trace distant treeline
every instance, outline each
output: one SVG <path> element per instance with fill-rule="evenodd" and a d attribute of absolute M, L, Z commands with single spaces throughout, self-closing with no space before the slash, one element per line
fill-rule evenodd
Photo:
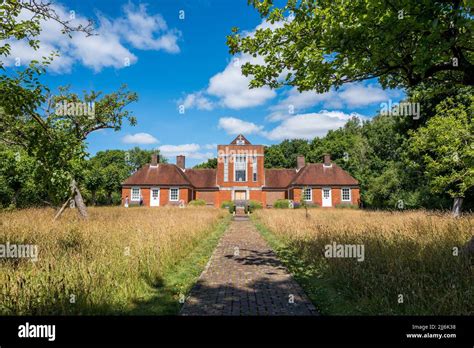
<path fill-rule="evenodd" d="M 144 150 L 136 147 L 130 150 L 114 150 L 98 151 L 96 155 L 85 161 L 85 166 L 82 171 L 82 176 L 79 178 L 82 194 L 87 204 L 92 205 L 103 205 L 120 204 L 121 198 L 121 183 L 132 173 L 143 165 L 150 162 L 152 153 L 159 153 L 159 150 Z M 57 206 L 60 202 L 53 196 L 49 194 L 50 190 L 42 184 L 45 180 L 40 180 L 38 168 L 40 164 L 30 157 L 20 148 L 4 146 L 0 145 L 0 206 L 4 208 L 12 207 L 21 208 L 33 206 L 48 205 Z M 50 181 L 53 186 L 56 178 L 52 177 Z M 166 162 L 166 159 L 160 156 L 160 162 Z"/>

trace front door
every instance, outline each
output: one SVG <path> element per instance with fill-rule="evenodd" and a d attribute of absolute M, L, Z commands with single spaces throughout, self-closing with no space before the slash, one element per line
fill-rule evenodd
<path fill-rule="evenodd" d="M 151 207 L 155 206 L 159 206 L 160 193 L 160 189 L 158 188 L 151 188 L 150 191 L 150 205 Z"/>
<path fill-rule="evenodd" d="M 246 191 L 235 191 L 234 198 L 234 200 L 238 201 L 242 201 L 246 200 Z"/>
<path fill-rule="evenodd" d="M 325 188 L 322 188 L 322 206 L 325 207 L 331 207 L 332 205 L 331 192 L 331 188 L 327 187 L 323 187 Z"/>

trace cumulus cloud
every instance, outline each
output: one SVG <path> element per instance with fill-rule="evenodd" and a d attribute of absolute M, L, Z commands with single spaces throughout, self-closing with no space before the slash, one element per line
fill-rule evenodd
<path fill-rule="evenodd" d="M 241 71 L 241 66 L 248 62 L 255 64 L 263 60 L 260 58 L 256 58 L 246 55 L 241 55 L 228 64 L 226 68 L 221 72 L 215 75 L 211 78 L 206 92 L 210 95 L 219 98 L 220 104 L 225 107 L 233 109 L 240 109 L 250 107 L 258 106 L 263 104 L 276 96 L 276 92 L 268 87 L 263 87 L 250 89 L 249 85 L 252 77 L 245 77 Z"/>
<path fill-rule="evenodd" d="M 246 135 L 251 134 L 257 134 L 271 140 L 296 139 L 294 138 L 310 139 L 326 135 L 329 130 L 337 129 L 344 126 L 349 119 L 356 117 L 361 120 L 367 120 L 367 117 L 358 113 L 345 113 L 341 111 L 331 111 L 323 110 L 316 113 L 297 114 L 284 120 L 277 126 L 270 130 L 266 130 L 263 126 L 236 118 L 232 117 L 219 118 L 218 127 L 224 130 L 230 135 L 242 134 Z"/>
<path fill-rule="evenodd" d="M 284 120 L 311 107 L 318 106 L 328 109 L 355 108 L 360 108 L 385 101 L 391 98 L 400 96 L 402 92 L 395 90 L 384 90 L 375 84 L 352 83 L 342 87 L 339 91 L 332 90 L 320 94 L 313 91 L 309 91 L 299 92 L 295 87 L 286 93 L 286 97 L 278 103 L 270 108 L 270 113 L 267 117 L 267 120 L 275 122 Z"/>
<path fill-rule="evenodd" d="M 183 155 L 189 158 L 193 159 L 197 159 L 201 160 L 215 157 L 214 153 L 209 151 L 205 152 L 201 151 L 204 149 L 209 149 L 208 144 L 203 146 L 198 144 L 192 143 L 191 144 L 169 145 L 163 145 L 159 147 L 160 153 L 169 159 L 178 155 Z"/>
<path fill-rule="evenodd" d="M 263 135 L 270 140 L 278 140 L 298 138 L 307 139 L 312 139 L 315 137 L 321 137 L 327 134 L 328 130 L 333 130 L 342 127 L 347 121 L 353 117 L 356 117 L 360 119 L 366 119 L 366 117 L 360 114 L 356 113 L 347 114 L 341 111 L 329 111 L 323 110 L 317 113 L 299 114 L 283 120 L 280 125 L 269 131 L 263 132 Z"/>
<path fill-rule="evenodd" d="M 126 144 L 153 144 L 158 142 L 158 140 L 150 134 L 148 133 L 136 133 L 134 134 L 129 134 L 125 135 L 122 139 L 122 142 Z"/>
<path fill-rule="evenodd" d="M 24 41 L 11 40 L 7 42 L 11 45 L 11 54 L 2 60 L 6 67 L 13 66 L 18 62 L 22 65 L 27 65 L 32 59 L 41 61 L 43 56 L 48 56 L 53 52 L 58 52 L 61 57 L 56 57 L 48 69 L 56 73 L 67 73 L 71 71 L 75 63 L 80 63 L 97 72 L 106 67 L 123 68 L 136 62 L 137 58 L 126 45 L 141 50 L 162 50 L 172 54 L 180 51 L 177 43 L 181 35 L 179 31 L 167 27 L 166 22 L 160 14 L 148 14 L 146 5 L 142 4 L 135 6 L 131 2 L 123 7 L 123 16 L 112 19 L 98 13 L 98 25 L 95 31 L 96 35 L 87 37 L 82 33 L 72 32 L 72 39 L 61 33 L 62 26 L 53 20 L 42 20 L 40 23 L 42 30 L 38 38 L 40 42 L 40 47 L 37 51 L 33 49 Z M 67 8 L 59 4 L 51 5 L 61 19 L 71 20 L 71 14 Z M 87 25 L 87 18 L 78 14 L 74 14 L 71 24 L 76 26 L 80 24 Z M 25 20 L 29 19 L 34 15 L 25 9 L 18 18 Z"/>
<path fill-rule="evenodd" d="M 257 134 L 263 132 L 263 126 L 256 125 L 256 124 L 232 117 L 223 117 L 219 119 L 218 128 L 223 129 L 226 133 L 230 135 L 243 134 Z"/>
<path fill-rule="evenodd" d="M 254 57 L 248 54 L 240 54 L 235 56 L 226 66 L 223 71 L 219 72 L 210 78 L 207 88 L 205 88 L 197 95 L 194 93 L 189 94 L 184 98 L 178 101 L 178 105 L 184 105 L 184 101 L 188 101 L 189 107 L 204 110 L 210 110 L 217 105 L 235 110 L 263 105 L 270 100 L 276 97 L 276 92 L 270 88 L 266 86 L 258 88 L 249 88 L 250 81 L 253 80 L 251 76 L 247 77 L 242 74 L 241 69 L 242 65 L 248 62 L 252 64 L 264 64 L 264 59 L 260 56 Z M 254 35 L 257 29 L 276 29 L 283 26 L 284 22 L 282 21 L 271 24 L 264 21 L 251 31 L 243 31 L 242 36 L 250 36 Z M 213 107 L 204 108 L 202 105 L 212 105 Z M 215 99 L 215 102 L 210 102 L 209 98 Z M 203 100 L 201 104 L 197 101 Z"/>
<path fill-rule="evenodd" d="M 178 105 L 182 105 L 186 109 L 197 108 L 195 109 L 202 110 L 212 110 L 214 107 L 214 103 L 206 97 L 205 96 L 203 91 L 199 91 L 201 92 L 192 93 L 187 95 L 183 98 L 179 100 L 178 101 Z"/>

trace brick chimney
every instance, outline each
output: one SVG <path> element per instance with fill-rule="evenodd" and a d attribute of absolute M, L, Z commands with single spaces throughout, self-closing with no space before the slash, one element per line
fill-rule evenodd
<path fill-rule="evenodd" d="M 151 158 L 151 162 L 150 165 L 153 166 L 157 166 L 159 161 L 159 158 L 157 154 L 152 154 Z"/>
<path fill-rule="evenodd" d="M 323 158 L 323 162 L 324 166 L 331 166 L 331 159 L 329 154 L 324 154 Z"/>
<path fill-rule="evenodd" d="M 305 166 L 305 157 L 301 155 L 298 155 L 297 158 L 297 170 L 298 170 Z"/>
<path fill-rule="evenodd" d="M 178 155 L 176 158 L 176 165 L 180 168 L 184 170 L 185 168 L 185 156 L 183 155 Z"/>

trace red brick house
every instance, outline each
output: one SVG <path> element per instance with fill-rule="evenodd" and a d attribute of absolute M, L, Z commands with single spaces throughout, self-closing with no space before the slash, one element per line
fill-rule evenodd
<path fill-rule="evenodd" d="M 122 196 L 124 203 L 127 196 L 130 204 L 138 204 L 142 197 L 144 206 L 159 206 L 185 204 L 194 199 L 203 199 L 210 205 L 219 207 L 223 201 L 230 200 L 238 201 L 253 200 L 261 202 L 263 206 L 270 207 L 278 199 L 288 199 L 298 202 L 304 201 L 324 207 L 333 207 L 339 204 L 350 204 L 357 205 L 359 201 L 359 188 L 358 181 L 332 161 L 329 155 L 325 155 L 322 163 L 306 163 L 303 156 L 297 157 L 297 169 L 264 169 L 264 146 L 251 144 L 243 135 L 239 135 L 228 145 L 218 145 L 217 169 L 185 169 L 185 156 L 177 156 L 176 164 L 158 163 L 158 157 L 154 155 L 150 164 L 145 165 L 122 183 Z"/>

